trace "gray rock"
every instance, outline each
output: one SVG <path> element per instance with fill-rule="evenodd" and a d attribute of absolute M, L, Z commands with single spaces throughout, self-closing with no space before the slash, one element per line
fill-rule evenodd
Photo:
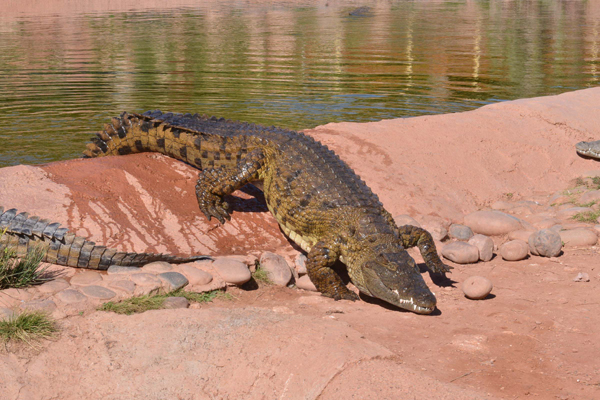
<path fill-rule="evenodd" d="M 183 275 L 177 272 L 165 272 L 158 275 L 159 279 L 163 282 L 163 285 L 166 291 L 169 292 L 177 290 L 189 284 L 188 279 Z"/>
<path fill-rule="evenodd" d="M 137 267 L 126 266 L 112 265 L 107 269 L 107 274 L 111 275 L 114 274 L 134 273 L 141 272 L 141 268 Z"/>
<path fill-rule="evenodd" d="M 84 294 L 90 297 L 102 300 L 107 300 L 112 298 L 116 296 L 116 293 L 110 289 L 95 285 L 91 285 L 89 286 L 85 286 L 80 289 Z"/>
<path fill-rule="evenodd" d="M 169 297 L 164 300 L 163 304 L 163 308 L 168 309 L 188 308 L 189 306 L 189 302 L 186 298 L 182 297 Z"/>
<path fill-rule="evenodd" d="M 597 234 L 593 231 L 589 229 L 581 228 L 576 228 L 578 229 L 565 230 L 558 232 L 565 247 L 588 246 L 592 246 L 596 244 L 598 240 Z"/>
<path fill-rule="evenodd" d="M 560 235 L 555 231 L 548 229 L 543 229 L 534 233 L 528 238 L 529 249 L 531 254 L 546 257 L 556 257 L 560 254 L 562 247 L 562 241 Z"/>
<path fill-rule="evenodd" d="M 528 241 L 529 245 L 529 250 L 534 256 L 551 257 L 556 257 L 559 255 L 562 248 L 562 241 L 559 234 L 555 231 L 550 229 L 543 229 L 531 234 Z"/>
<path fill-rule="evenodd" d="M 38 290 L 43 293 L 53 293 L 58 292 L 67 288 L 70 286 L 68 282 L 65 279 L 59 278 L 45 283 L 39 286 L 38 285 Z"/>
<path fill-rule="evenodd" d="M 500 254 L 504 260 L 511 261 L 517 261 L 525 259 L 528 255 L 529 247 L 527 243 L 521 240 L 513 240 L 503 244 L 500 248 Z"/>
<path fill-rule="evenodd" d="M 183 273 L 189 281 L 191 285 L 205 285 L 209 283 L 213 280 L 213 276 L 209 273 L 199 268 L 197 268 L 192 265 L 182 265 L 180 268 Z"/>
<path fill-rule="evenodd" d="M 269 252 L 265 252 L 261 255 L 260 262 L 260 266 L 267 274 L 270 281 L 279 286 L 286 286 L 290 281 L 292 277 L 291 269 L 285 259 L 280 255 Z"/>
<path fill-rule="evenodd" d="M 42 299 L 38 300 L 32 300 L 21 304 L 19 308 L 23 309 L 38 311 L 43 311 L 48 313 L 52 313 L 53 311 L 57 309 L 56 303 L 50 299 Z"/>
<path fill-rule="evenodd" d="M 464 221 L 464 225 L 469 226 L 474 232 L 490 236 L 507 234 L 512 231 L 523 229 L 523 226 L 518 218 L 500 211 L 494 211 L 477 211 L 465 216 Z"/>
<path fill-rule="evenodd" d="M 455 238 L 459 240 L 466 241 L 468 241 L 474 235 L 472 229 L 467 226 L 459 224 L 452 224 L 449 229 L 449 234 L 451 238 Z"/>
<path fill-rule="evenodd" d="M 211 265 L 224 281 L 230 284 L 237 285 L 241 285 L 247 282 L 251 279 L 251 274 L 248 267 L 245 263 L 232 259 L 218 257 Z"/>
<path fill-rule="evenodd" d="M 458 241 L 447 244 L 442 248 L 442 256 L 456 263 L 461 264 L 476 263 L 479 259 L 479 251 L 477 247 L 467 243 Z"/>
<path fill-rule="evenodd" d="M 470 240 L 469 238 L 468 244 L 472 245 L 478 248 L 479 252 L 479 260 L 486 262 L 491 260 L 493 258 L 493 254 L 494 244 L 491 238 L 480 234 L 475 234 Z"/>
<path fill-rule="evenodd" d="M 109 286 L 116 289 L 123 291 L 128 294 L 133 294 L 136 286 L 135 283 L 129 280 L 118 280 L 110 283 Z"/>
<path fill-rule="evenodd" d="M 130 276 L 130 278 L 135 284 L 143 286 L 149 286 L 158 285 L 160 286 L 162 282 L 161 282 L 159 278 L 156 277 L 156 275 L 148 273 L 135 273 Z"/>
<path fill-rule="evenodd" d="M 66 289 L 62 291 L 55 294 L 55 297 L 62 302 L 68 304 L 72 304 L 82 302 L 87 300 L 87 297 L 77 290 L 73 289 Z"/>
<path fill-rule="evenodd" d="M 95 271 L 91 271 L 82 271 L 74 275 L 70 280 L 70 285 L 89 285 L 98 282 L 102 280 L 101 274 Z"/>
<path fill-rule="evenodd" d="M 509 240 L 520 240 L 526 242 L 528 242 L 529 237 L 536 231 L 534 230 L 517 230 L 519 231 L 514 231 L 509 233 L 508 236 Z"/>
<path fill-rule="evenodd" d="M 484 277 L 478 276 L 470 276 L 463 282 L 462 287 L 463 292 L 468 299 L 478 300 L 486 298 L 491 292 L 493 288 L 493 285 L 491 281 Z"/>
<path fill-rule="evenodd" d="M 173 270 L 173 266 L 170 264 L 166 262 L 162 261 L 156 261 L 145 265 L 142 268 L 143 272 L 150 273 L 159 273 L 168 272 Z"/>

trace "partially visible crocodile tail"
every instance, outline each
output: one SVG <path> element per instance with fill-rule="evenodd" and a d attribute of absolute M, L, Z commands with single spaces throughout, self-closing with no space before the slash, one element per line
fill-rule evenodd
<path fill-rule="evenodd" d="M 35 216 L 30 216 L 25 212 L 18 213 L 16 209 L 10 209 L 4 212 L 4 208 L 0 206 L 0 251 L 8 250 L 13 251 L 17 257 L 24 257 L 30 250 L 38 249 L 42 251 L 44 255 L 42 261 L 66 266 L 102 270 L 106 270 L 110 265 L 131 266 L 139 267 L 154 261 L 165 261 L 171 263 L 183 263 L 212 258 L 208 256 L 179 257 L 167 254 L 122 252 L 103 246 L 99 246 L 92 242 L 71 233 L 65 228 L 61 228 L 59 223 L 52 223 L 48 220 Z"/>

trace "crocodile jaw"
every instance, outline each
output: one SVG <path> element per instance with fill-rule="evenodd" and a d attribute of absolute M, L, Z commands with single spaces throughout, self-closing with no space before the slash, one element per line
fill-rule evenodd
<path fill-rule="evenodd" d="M 436 299 L 433 293 L 429 289 L 414 262 L 408 261 L 410 257 L 407 253 L 404 257 L 407 261 L 393 265 L 386 265 L 373 261 L 369 261 L 364 264 L 362 268 L 362 282 L 357 285 L 361 291 L 403 309 L 420 314 L 430 314 L 435 310 L 436 304 Z"/>
<path fill-rule="evenodd" d="M 578 154 L 589 157 L 600 159 L 600 141 L 587 142 L 583 141 L 576 144 L 576 150 Z"/>

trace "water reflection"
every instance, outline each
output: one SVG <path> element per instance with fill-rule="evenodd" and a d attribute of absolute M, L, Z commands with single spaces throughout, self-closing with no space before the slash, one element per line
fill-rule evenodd
<path fill-rule="evenodd" d="M 90 131 L 98 130 L 108 118 L 125 110 L 138 112 L 156 108 L 184 112 L 198 112 L 300 129 L 334 121 L 362 121 L 468 110 L 493 101 L 552 94 L 599 84 L 600 1 L 407 1 L 375 2 L 368 17 L 352 17 L 347 13 L 361 4 L 344 2 L 280 2 L 206 1 L 198 5 L 190 1 L 140 1 L 133 11 L 128 4 L 103 1 L 73 6 L 51 1 L 33 10 L 25 1 L 11 2 L 0 23 L 0 166 L 22 163 L 36 163 L 79 156 Z"/>

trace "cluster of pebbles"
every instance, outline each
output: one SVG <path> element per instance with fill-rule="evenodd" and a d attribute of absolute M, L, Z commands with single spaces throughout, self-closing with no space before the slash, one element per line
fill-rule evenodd
<path fill-rule="evenodd" d="M 560 191 L 550 196 L 541 196 L 535 199 L 512 201 L 510 193 L 506 196 L 507 200 L 494 202 L 487 210 L 476 211 L 465 216 L 462 224 L 453 224 L 431 217 L 422 224 L 423 228 L 431 232 L 443 257 L 457 264 L 468 264 L 489 261 L 496 255 L 507 261 L 517 261 L 525 259 L 530 256 L 557 257 L 561 255 L 564 248 L 591 247 L 597 244 L 600 233 L 600 191 L 599 179 L 600 171 L 592 171 L 587 178 L 577 180 L 579 185 L 571 189 Z M 466 296 L 473 299 L 485 298 L 491 291 L 492 283 L 485 278 L 474 276 L 463 282 L 463 290 Z M 406 224 L 421 226 L 417 221 L 406 215 L 401 215 L 394 218 L 399 225 Z M 587 281 L 586 276 L 581 276 L 575 281 Z"/>
<path fill-rule="evenodd" d="M 152 294 L 168 293 L 182 288 L 190 292 L 201 293 L 225 288 L 229 285 L 241 286 L 252 279 L 252 274 L 256 269 L 257 256 L 226 256 L 184 264 L 171 264 L 164 262 L 152 262 L 140 268 L 134 267 L 112 266 L 106 271 L 97 271 L 57 266 L 51 266 L 47 271 L 58 277 L 41 285 L 23 289 L 10 289 L 0 290 L 0 319 L 10 317 L 20 310 L 39 310 L 49 313 L 55 318 L 62 318 L 92 310 L 107 301 L 118 301 L 136 296 Z M 305 263 L 307 257 L 298 253 L 294 261 L 288 257 L 265 251 L 260 257 L 260 267 L 265 273 L 270 282 L 276 285 L 286 286 L 292 282 L 301 289 L 316 291 L 315 287 L 308 278 Z M 175 308 L 188 307 L 189 303 L 183 297 L 165 303 L 165 308 Z"/>

